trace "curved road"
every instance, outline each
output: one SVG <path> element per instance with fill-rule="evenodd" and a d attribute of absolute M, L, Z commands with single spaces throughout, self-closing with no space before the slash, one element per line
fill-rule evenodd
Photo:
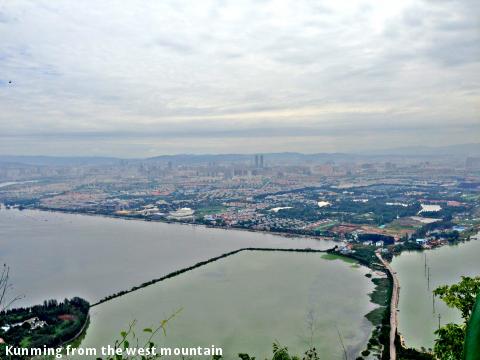
<path fill-rule="evenodd" d="M 399 288 L 400 290 L 398 279 L 395 273 L 388 262 L 381 257 L 380 253 L 376 253 L 377 257 L 389 272 L 392 277 L 393 281 L 393 287 L 390 308 L 390 360 L 396 360 L 396 355 L 395 338 L 397 330 L 397 326 L 398 322 L 397 317 L 397 313 L 399 294 Z"/>

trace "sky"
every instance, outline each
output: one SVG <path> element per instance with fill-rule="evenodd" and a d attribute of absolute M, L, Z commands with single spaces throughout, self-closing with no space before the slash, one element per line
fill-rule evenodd
<path fill-rule="evenodd" d="M 477 142 L 480 137 L 480 0 L 407 0 L 397 1 L 359 0 L 256 0 L 62 1 L 0 1 L 0 154 L 37 155 L 78 155 L 138 157 L 180 153 L 241 153 L 295 151 L 308 153 L 325 152 L 350 152 L 422 145 L 435 146 Z"/>

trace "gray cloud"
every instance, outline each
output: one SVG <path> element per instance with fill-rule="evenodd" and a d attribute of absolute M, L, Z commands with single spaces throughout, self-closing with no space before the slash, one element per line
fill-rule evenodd
<path fill-rule="evenodd" d="M 338 151 L 347 145 L 353 149 L 374 143 L 398 146 L 410 141 L 413 145 L 435 139 L 445 144 L 462 142 L 479 135 L 480 42 L 479 3 L 473 0 L 443 1 L 414 0 L 385 4 L 373 0 L 299 1 L 237 1 L 217 0 L 197 2 L 190 0 L 152 2 L 134 1 L 123 4 L 107 0 L 95 2 L 33 1 L 9 2 L 0 7 L 0 137 L 0 153 L 20 153 L 23 139 L 30 139 L 34 145 L 28 150 L 39 153 L 63 153 L 66 138 L 77 152 L 108 155 L 164 153 L 183 152 L 184 138 L 189 137 L 188 152 L 221 151 L 239 152 L 244 147 L 240 139 L 249 138 L 249 150 L 281 150 L 282 143 L 291 151 Z M 159 146 L 153 139 L 169 139 Z M 100 139 L 109 139 L 100 146 Z"/>

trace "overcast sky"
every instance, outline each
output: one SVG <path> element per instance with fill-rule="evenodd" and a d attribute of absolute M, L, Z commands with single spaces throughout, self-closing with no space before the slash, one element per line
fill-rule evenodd
<path fill-rule="evenodd" d="M 0 154 L 89 155 L 110 155 L 131 157 L 178 153 L 239 153 L 287 151 L 314 152 L 340 152 L 424 144 L 441 145 L 477 142 L 480 137 L 480 0 L 339 0 L 245 1 L 241 0 L 75 1 L 6 1 L 0 2 Z"/>

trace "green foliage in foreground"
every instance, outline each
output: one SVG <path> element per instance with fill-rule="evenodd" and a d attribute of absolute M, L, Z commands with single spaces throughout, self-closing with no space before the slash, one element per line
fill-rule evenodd
<path fill-rule="evenodd" d="M 142 342 L 143 346 L 140 346 L 140 341 L 134 330 L 137 321 L 132 322 L 127 330 L 120 333 L 120 339 L 115 342 L 114 348 L 122 350 L 122 354 L 106 357 L 108 358 L 97 358 L 97 360 L 151 360 L 159 358 L 163 356 L 152 350 L 156 348 L 153 338 L 159 333 L 166 335 L 167 324 L 183 309 L 179 309 L 167 319 L 161 321 L 156 329 L 148 328 L 143 329 L 143 333 L 148 335 L 146 340 Z M 283 347 L 276 341 L 273 345 L 273 355 L 271 360 L 320 360 L 315 347 L 311 346 L 304 354 L 303 358 L 290 354 L 287 347 Z M 149 349 L 150 353 L 143 355 L 127 355 L 125 350 L 131 347 Z M 241 353 L 237 356 L 242 360 L 255 360 L 255 358 L 245 353 Z M 218 355 L 212 356 L 212 360 L 223 360 L 224 358 Z"/>
<path fill-rule="evenodd" d="M 434 290 L 434 294 L 442 299 L 449 307 L 456 308 L 460 311 L 464 320 L 464 324 L 455 324 L 451 323 L 447 324 L 436 331 L 437 339 L 435 340 L 434 353 L 421 352 L 415 349 L 398 346 L 398 350 L 397 354 L 399 360 L 427 360 L 431 359 L 446 360 L 480 360 L 480 277 L 462 277 L 459 283 L 448 286 L 441 286 Z M 398 335 L 395 343 L 400 344 Z"/>
<path fill-rule="evenodd" d="M 480 360 L 480 291 L 477 295 L 477 299 L 473 309 L 472 314 L 469 321 L 467 326 L 466 337 L 464 347 L 464 360 Z"/>
<path fill-rule="evenodd" d="M 315 347 L 310 347 L 304 354 L 302 358 L 296 355 L 291 355 L 286 347 L 281 346 L 279 343 L 275 342 L 272 347 L 273 349 L 273 355 L 271 360 L 321 360 L 317 352 Z M 131 346 L 130 342 L 128 338 L 133 336 L 138 347 L 138 339 L 133 331 L 134 321 L 127 331 L 122 331 L 120 340 L 115 343 L 115 349 L 120 349 L 125 350 Z M 155 354 L 151 353 L 146 355 L 117 355 L 108 357 L 105 359 L 101 358 L 97 358 L 97 360 L 151 360 L 163 357 L 159 354 Z M 148 328 L 143 330 L 144 333 L 149 333 L 150 335 L 145 344 L 144 349 L 154 349 L 155 345 L 152 339 L 155 334 L 161 330 L 165 332 L 165 326 L 170 319 L 162 321 L 161 325 L 156 329 L 152 329 Z M 255 358 L 246 353 L 239 353 L 238 356 L 240 360 L 255 360 Z M 224 360 L 223 356 L 213 355 L 211 360 Z"/>
<path fill-rule="evenodd" d="M 457 284 L 449 286 L 442 286 L 434 290 L 434 294 L 440 297 L 450 308 L 456 308 L 461 311 L 462 317 L 465 321 L 468 321 L 474 306 L 478 292 L 480 291 L 480 277 L 476 277 L 474 278 L 462 276 L 461 281 Z"/>
<path fill-rule="evenodd" d="M 480 277 L 470 278 L 472 277 L 462 277 L 459 283 L 449 286 L 442 286 L 434 290 L 434 294 L 442 299 L 449 307 L 456 308 L 461 312 L 464 323 L 460 325 L 451 323 L 447 324 L 436 331 L 437 339 L 435 340 L 434 351 L 435 356 L 441 360 L 460 360 L 464 359 L 464 345 L 466 338 L 466 333 L 467 323 L 475 320 L 472 314 L 477 296 L 480 290 Z M 477 335 L 474 329 L 473 331 L 474 335 Z M 471 316 L 473 320 L 470 320 Z M 475 359 L 473 356 L 471 359 Z"/>
<path fill-rule="evenodd" d="M 114 348 L 123 350 L 124 351 L 131 347 L 151 350 L 146 355 L 127 355 L 123 353 L 108 357 L 104 360 L 122 360 L 126 359 L 133 360 L 148 360 L 160 358 L 161 354 L 156 354 L 153 350 L 156 346 L 153 340 L 158 333 L 162 333 L 166 335 L 167 324 L 177 315 L 183 310 L 179 309 L 168 318 L 161 321 L 156 329 L 148 328 L 143 329 L 143 333 L 147 334 L 147 339 L 143 341 L 141 347 L 139 337 L 136 335 L 135 330 L 136 321 L 132 321 L 127 331 L 121 331 L 119 340 L 115 341 Z M 97 358 L 97 360 L 102 360 L 102 358 Z"/>

